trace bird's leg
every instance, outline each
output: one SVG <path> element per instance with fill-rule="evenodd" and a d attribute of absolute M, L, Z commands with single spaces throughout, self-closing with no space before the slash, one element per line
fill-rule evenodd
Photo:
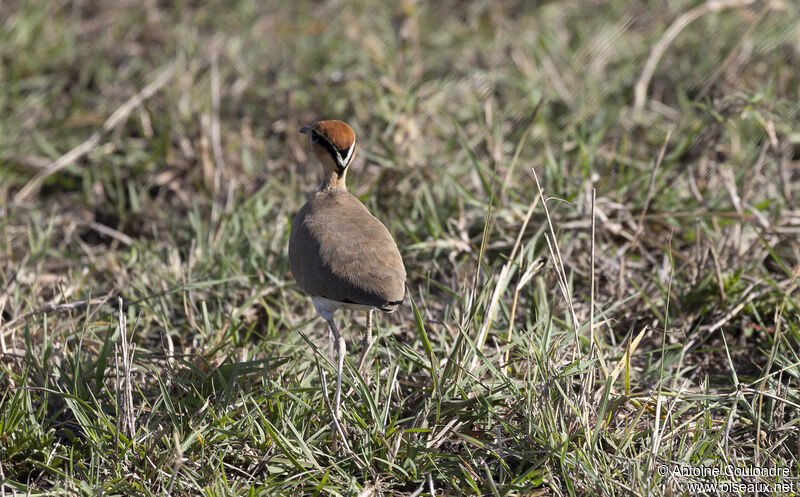
<path fill-rule="evenodd" d="M 340 334 L 334 323 L 333 317 L 328 322 L 331 331 L 337 344 L 338 355 L 337 360 L 338 360 L 336 390 L 334 406 L 334 422 L 338 424 L 341 398 L 341 386 L 343 370 L 344 357 L 346 350 L 346 346 L 344 338 Z"/>
<path fill-rule="evenodd" d="M 367 355 L 370 349 L 374 342 L 372 335 L 372 329 L 374 308 L 367 311 L 366 324 L 366 332 L 362 341 L 362 350 L 360 358 L 357 367 L 357 371 L 360 372 Z"/>
<path fill-rule="evenodd" d="M 329 357 L 332 362 L 334 358 L 334 346 L 336 338 L 333 331 L 334 327 L 329 320 L 328 348 Z"/>

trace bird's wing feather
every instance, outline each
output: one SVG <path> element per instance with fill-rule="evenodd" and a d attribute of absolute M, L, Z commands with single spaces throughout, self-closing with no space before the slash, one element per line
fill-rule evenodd
<path fill-rule="evenodd" d="M 336 301 L 373 306 L 389 310 L 397 307 L 404 299 L 406 274 L 400 254 L 394 241 L 386 227 L 369 212 L 360 201 L 344 190 L 335 189 L 318 192 L 298 213 L 293 223 L 289 250 L 290 264 L 294 277 L 303 290 L 312 296 L 320 296 Z"/>

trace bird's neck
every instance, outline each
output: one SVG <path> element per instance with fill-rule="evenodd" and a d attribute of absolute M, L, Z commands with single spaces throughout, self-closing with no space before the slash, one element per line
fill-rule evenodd
<path fill-rule="evenodd" d="M 322 182 L 318 191 L 322 191 L 328 189 L 341 189 L 346 190 L 345 177 L 346 179 L 347 168 L 340 174 L 327 170 L 329 169 L 324 168 Z"/>

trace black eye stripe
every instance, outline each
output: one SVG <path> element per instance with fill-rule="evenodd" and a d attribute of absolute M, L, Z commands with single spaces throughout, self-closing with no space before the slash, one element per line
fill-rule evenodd
<path fill-rule="evenodd" d="M 326 149 L 340 169 L 344 169 L 346 165 L 341 163 L 347 158 L 348 153 L 352 147 L 345 149 L 337 150 L 330 141 L 326 137 L 315 130 L 312 130 L 312 141 L 321 145 Z"/>
<path fill-rule="evenodd" d="M 312 133 L 314 143 L 321 144 L 331 155 L 336 162 L 338 162 L 337 156 L 338 152 L 328 139 L 314 130 Z"/>

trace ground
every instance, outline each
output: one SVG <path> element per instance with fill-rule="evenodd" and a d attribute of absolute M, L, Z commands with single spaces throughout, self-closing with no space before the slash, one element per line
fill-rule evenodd
<path fill-rule="evenodd" d="M 122 2 L 5 0 L 0 9 L 0 495 L 514 495 L 666 495 L 800 491 L 800 116 L 800 7 L 791 0 L 489 2 L 349 1 Z M 338 315 L 349 348 L 343 392 L 344 441 L 332 438 L 329 412 L 335 380 L 326 327 L 290 276 L 286 251 L 292 217 L 319 182 L 321 170 L 298 129 L 322 117 L 347 120 L 356 130 L 359 152 L 348 176 L 349 189 L 393 232 L 407 268 L 408 298 L 398 312 L 376 316 L 378 341 L 362 374 L 354 369 L 365 318 L 360 311 Z"/>

